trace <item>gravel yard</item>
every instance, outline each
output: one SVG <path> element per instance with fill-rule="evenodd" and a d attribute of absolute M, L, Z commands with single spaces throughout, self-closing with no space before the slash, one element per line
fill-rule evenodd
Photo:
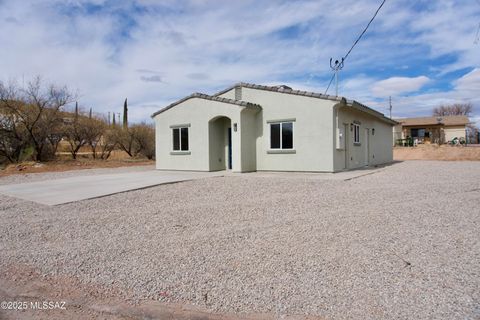
<path fill-rule="evenodd" d="M 251 174 L 211 178 L 161 186 L 53 207 L 40 205 L 0 195 L 0 271 L 16 265 L 32 266 L 42 274 L 75 277 L 84 283 L 122 290 L 135 298 L 194 304 L 215 312 L 290 314 L 315 315 L 330 319 L 480 319 L 480 162 L 407 161 L 382 168 L 378 172 L 347 181 L 316 179 L 315 175 L 297 174 Z M 23 182 L 21 177 L 0 179 L 0 184 Z M 42 180 L 72 173 L 42 174 Z"/>

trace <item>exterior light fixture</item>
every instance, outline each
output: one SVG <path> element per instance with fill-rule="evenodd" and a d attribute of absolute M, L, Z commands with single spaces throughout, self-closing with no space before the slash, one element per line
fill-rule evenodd
<path fill-rule="evenodd" d="M 234 132 L 237 132 L 237 123 L 234 123 L 233 126 Z"/>
<path fill-rule="evenodd" d="M 375 128 L 372 128 L 372 135 L 376 134 L 375 133 Z"/>

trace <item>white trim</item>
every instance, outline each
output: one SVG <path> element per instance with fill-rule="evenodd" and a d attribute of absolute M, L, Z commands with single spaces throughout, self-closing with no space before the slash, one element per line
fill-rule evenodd
<path fill-rule="evenodd" d="M 267 124 L 274 123 L 291 122 L 295 122 L 296 120 L 296 118 L 285 118 L 287 119 L 282 119 L 270 120 L 266 120 Z"/>
<path fill-rule="evenodd" d="M 174 125 L 170 125 L 170 128 L 174 129 L 175 128 L 189 127 L 192 125 L 189 123 L 185 124 L 180 124 Z"/>
<path fill-rule="evenodd" d="M 268 127 L 268 144 L 267 153 L 296 153 L 295 148 L 295 123 L 294 119 L 288 119 L 290 120 L 271 121 L 271 120 L 267 121 Z M 282 138 L 283 124 L 286 123 L 291 123 L 292 125 L 292 148 L 282 148 L 282 142 L 283 136 Z M 275 124 L 279 124 L 280 126 L 280 147 L 278 148 L 271 148 L 271 126 Z M 277 151 L 295 151 L 293 152 L 275 152 Z"/>
<path fill-rule="evenodd" d="M 171 150 L 170 154 L 185 154 L 185 153 L 190 151 L 190 134 L 189 129 L 190 125 L 186 126 L 170 126 L 171 128 L 172 139 L 171 140 Z M 185 150 L 180 149 L 182 148 L 181 144 L 182 140 L 181 136 L 182 134 L 181 132 L 183 128 L 187 129 L 187 140 L 188 148 L 189 149 Z M 179 131 L 178 137 L 179 139 L 179 149 L 177 150 L 174 149 L 173 136 L 173 131 L 178 129 Z"/>
<path fill-rule="evenodd" d="M 267 149 L 267 154 L 296 154 L 296 150 L 294 149 L 269 149 L 268 151 Z"/>
<path fill-rule="evenodd" d="M 360 145 L 360 124 L 354 121 L 353 126 L 353 141 L 354 145 Z"/>
<path fill-rule="evenodd" d="M 171 150 L 170 155 L 189 155 L 192 153 L 189 151 L 172 151 Z"/>

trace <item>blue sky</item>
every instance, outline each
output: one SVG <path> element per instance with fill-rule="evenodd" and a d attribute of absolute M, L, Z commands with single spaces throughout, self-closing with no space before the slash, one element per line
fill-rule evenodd
<path fill-rule="evenodd" d="M 149 114 L 192 92 L 212 93 L 240 81 L 267 85 L 286 84 L 297 89 L 324 92 L 331 77 L 329 59 L 343 57 L 380 4 L 382 0 L 307 1 L 255 1 L 251 0 L 235 1 L 155 1 L 49 0 L 27 1 L 0 0 L 0 42 L 3 48 L 0 54 L 0 80 L 5 81 L 28 79 L 41 74 L 47 82 L 64 84 L 79 94 L 79 105 L 105 114 L 109 111 L 121 112 L 124 98 L 129 97 L 130 119 L 150 121 Z M 393 115 L 397 117 L 429 115 L 433 107 L 443 104 L 462 102 L 472 103 L 475 109 L 473 120 L 480 124 L 480 40 L 475 39 L 480 22 L 480 0 L 436 1 L 387 0 L 375 21 L 347 59 L 341 72 L 339 94 L 362 102 L 387 114 L 388 97 L 392 95 Z M 333 85 L 328 93 L 334 94 Z"/>

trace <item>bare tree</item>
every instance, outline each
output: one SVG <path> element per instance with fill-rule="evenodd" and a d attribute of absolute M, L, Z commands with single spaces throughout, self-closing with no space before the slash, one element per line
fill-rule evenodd
<path fill-rule="evenodd" d="M 468 143 L 474 143 L 478 144 L 480 143 L 479 134 L 480 131 L 479 128 L 472 123 L 467 125 L 467 139 Z"/>
<path fill-rule="evenodd" d="M 124 151 L 131 157 L 133 157 L 137 156 L 141 149 L 141 148 L 138 144 L 135 138 L 135 131 L 130 128 L 115 128 L 116 131 L 117 129 L 118 141 L 118 146 Z"/>
<path fill-rule="evenodd" d="M 148 158 L 149 159 L 153 159 L 155 155 L 155 130 L 153 125 L 149 125 L 145 123 L 142 123 L 131 126 L 131 130 L 134 141 L 138 148 L 140 154 Z"/>
<path fill-rule="evenodd" d="M 28 146 L 28 139 L 26 131 L 22 127 L 18 127 L 15 116 L 10 109 L 5 108 L 3 103 L 0 101 L 0 164 L 6 161 L 11 162 L 19 162 L 23 153 Z"/>
<path fill-rule="evenodd" d="M 106 129 L 103 134 L 97 142 L 96 146 L 95 157 L 99 158 L 103 160 L 107 160 L 110 156 L 113 150 L 117 147 L 118 143 L 118 130 L 112 129 Z"/>
<path fill-rule="evenodd" d="M 458 103 L 456 104 L 448 105 L 444 105 L 437 107 L 433 109 L 433 116 L 442 116 L 457 115 L 461 115 L 470 116 L 473 111 L 473 105 L 470 103 Z"/>
<path fill-rule="evenodd" d="M 96 159 L 97 155 L 98 147 L 102 149 L 102 144 L 105 140 L 105 135 L 107 131 L 108 127 L 107 123 L 101 119 L 96 118 L 92 116 L 90 111 L 90 115 L 88 119 L 85 124 L 87 128 L 87 136 L 86 134 L 87 143 L 91 149 L 93 158 Z"/>
<path fill-rule="evenodd" d="M 74 114 L 69 116 L 71 117 L 68 122 L 65 126 L 64 132 L 66 137 L 69 144 L 69 150 L 71 154 L 73 159 L 76 159 L 78 154 L 79 150 L 89 142 L 90 134 L 90 119 L 79 112 L 78 105 L 76 105 Z"/>
<path fill-rule="evenodd" d="M 34 160 L 41 161 L 55 154 L 55 148 L 56 144 L 51 141 L 58 141 L 58 133 L 55 129 L 63 125 L 63 120 L 60 114 L 61 109 L 67 104 L 73 101 L 73 96 L 66 87 L 58 87 L 51 85 L 47 87 L 43 86 L 40 76 L 36 78 L 28 83 L 26 89 L 19 89 L 14 83 L 7 86 L 0 82 L 0 101 L 5 109 L 12 113 L 17 127 L 27 132 L 29 142 L 35 149 Z"/>

